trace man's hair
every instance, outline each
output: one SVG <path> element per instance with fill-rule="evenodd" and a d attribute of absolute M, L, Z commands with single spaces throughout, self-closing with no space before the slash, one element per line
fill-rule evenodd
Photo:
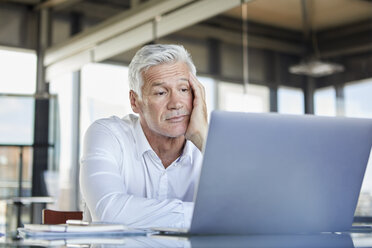
<path fill-rule="evenodd" d="M 195 75 L 196 71 L 195 65 L 193 63 L 190 55 L 185 48 L 181 45 L 157 44 L 152 45 L 147 45 L 138 50 L 131 62 L 129 66 L 128 76 L 130 89 L 137 93 L 142 98 L 142 87 L 144 83 L 143 78 L 143 73 L 147 71 L 150 67 L 162 64 L 170 63 L 183 62 L 187 65 L 190 71 Z"/>

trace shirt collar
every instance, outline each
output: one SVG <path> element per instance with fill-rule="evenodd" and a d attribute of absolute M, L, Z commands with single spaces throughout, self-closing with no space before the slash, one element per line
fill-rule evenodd
<path fill-rule="evenodd" d="M 143 131 L 142 127 L 140 123 L 140 119 L 138 118 L 134 126 L 134 130 L 136 141 L 137 150 L 138 156 L 140 159 L 143 155 L 143 154 L 149 151 L 153 151 L 153 150 L 148 141 Z M 194 144 L 190 141 L 186 139 L 186 143 L 184 147 L 181 155 L 177 160 L 177 162 L 183 162 L 185 158 L 189 157 L 192 162 L 192 157 Z"/>
<path fill-rule="evenodd" d="M 184 160 L 185 159 L 189 157 L 192 162 L 193 147 L 194 145 L 191 141 L 187 140 L 186 139 L 186 143 L 184 147 L 181 155 L 177 160 L 177 162 L 183 162 Z"/>

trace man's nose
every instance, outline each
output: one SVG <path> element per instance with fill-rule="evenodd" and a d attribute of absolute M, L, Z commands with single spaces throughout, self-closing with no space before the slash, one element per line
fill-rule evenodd
<path fill-rule="evenodd" d="M 182 102 L 181 96 L 176 91 L 172 91 L 169 98 L 168 107 L 170 109 L 181 109 L 183 105 Z"/>

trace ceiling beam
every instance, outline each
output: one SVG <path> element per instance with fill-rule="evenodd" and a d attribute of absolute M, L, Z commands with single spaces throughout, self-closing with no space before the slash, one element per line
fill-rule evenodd
<path fill-rule="evenodd" d="M 44 65 L 48 66 L 56 62 L 80 52 L 91 49 L 99 43 L 118 35 L 135 27 L 153 19 L 157 16 L 165 13 L 186 3 L 190 2 L 190 0 L 179 0 L 175 1 L 171 0 L 152 0 L 133 9 L 123 12 L 96 26 L 73 37 L 67 41 L 49 48 L 46 52 Z"/>
<path fill-rule="evenodd" d="M 222 0 L 204 0 L 202 1 L 198 1 L 185 7 L 178 10 L 163 17 L 157 22 L 157 28 L 156 33 L 158 37 L 161 37 L 186 27 L 207 19 L 240 5 L 242 0 L 228 0 L 230 1 Z"/>
<path fill-rule="evenodd" d="M 58 6 L 68 6 L 76 3 L 81 1 L 83 0 L 49 0 L 40 3 L 36 5 L 34 9 L 37 10 L 48 8 L 54 8 Z"/>
<path fill-rule="evenodd" d="M 237 45 L 241 46 L 242 42 L 242 36 L 241 32 L 220 28 L 209 26 L 205 24 L 198 24 L 185 29 L 180 32 L 180 35 L 184 35 L 188 37 L 194 37 L 199 39 L 214 38 L 222 41 L 226 43 Z M 301 55 L 303 52 L 303 48 L 300 43 L 290 42 L 286 40 L 282 40 L 270 37 L 266 37 L 262 35 L 252 34 L 248 34 L 248 46 L 254 48 L 264 49 L 297 55 Z"/>
<path fill-rule="evenodd" d="M 124 52 L 130 49 L 155 39 L 187 27 L 237 6 L 241 5 L 241 0 L 201 0 L 197 1 L 183 0 L 153 0 L 145 4 L 141 5 L 135 9 L 127 11 L 103 23 L 98 25 L 90 30 L 74 37 L 62 44 L 53 47 L 47 50 L 44 64 L 47 68 L 46 76 L 48 81 L 59 74 L 73 70 L 77 70 L 87 63 L 87 58 L 91 58 L 91 62 L 98 62 Z M 81 60 L 78 55 L 82 56 Z"/>
<path fill-rule="evenodd" d="M 67 15 L 71 12 L 75 12 L 80 13 L 87 19 L 91 18 L 96 20 L 103 21 L 118 14 L 123 12 L 124 11 L 128 10 L 128 8 L 119 8 L 115 6 L 112 6 L 108 4 L 104 5 L 98 3 L 90 2 L 86 2 L 84 1 L 72 6 L 67 7 L 63 6 L 59 6 L 53 9 Z M 79 1 L 81 0 L 76 0 Z"/>

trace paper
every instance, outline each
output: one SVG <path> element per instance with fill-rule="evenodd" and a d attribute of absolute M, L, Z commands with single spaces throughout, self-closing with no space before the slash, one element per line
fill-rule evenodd
<path fill-rule="evenodd" d="M 113 245 L 122 245 L 126 243 L 126 239 L 121 236 L 109 236 L 107 237 L 74 237 L 66 239 L 25 239 L 25 241 L 23 241 L 22 245 L 31 245 L 52 246 L 57 246 L 86 245 L 99 244 L 104 245 L 108 244 Z"/>
<path fill-rule="evenodd" d="M 46 238 L 57 237 L 72 237 L 95 236 L 104 236 L 127 235 L 147 235 L 148 231 L 141 229 L 128 228 L 128 227 L 121 224 L 100 224 L 78 225 L 70 225 L 64 224 L 56 225 L 34 224 L 25 224 L 23 228 L 18 228 L 18 231 L 21 237 L 25 238 L 34 237 Z"/>
<path fill-rule="evenodd" d="M 145 235 L 149 232 L 147 232 L 143 230 L 136 230 L 116 231 L 94 232 L 60 232 L 44 231 L 40 231 L 28 230 L 24 228 L 18 228 L 18 232 L 21 237 L 24 238 L 64 238 L 72 237 L 101 236 L 99 237 L 108 236 L 115 236 L 136 235 Z"/>
<path fill-rule="evenodd" d="M 96 232 L 117 231 L 123 231 L 130 230 L 129 228 L 123 225 L 119 224 L 99 224 L 79 225 L 57 224 L 57 225 L 35 224 L 24 224 L 24 229 L 31 231 L 57 232 Z"/>

